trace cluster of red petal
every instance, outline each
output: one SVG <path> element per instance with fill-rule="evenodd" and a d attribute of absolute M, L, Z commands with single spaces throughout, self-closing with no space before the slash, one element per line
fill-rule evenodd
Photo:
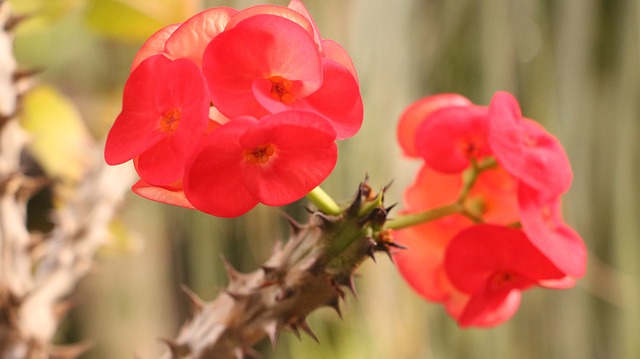
<path fill-rule="evenodd" d="M 531 287 L 568 288 L 584 275 L 586 263 L 586 249 L 580 236 L 562 220 L 560 198 L 570 187 L 572 174 L 568 159 L 559 141 L 534 122 L 522 117 L 517 100 L 506 92 L 495 93 L 489 107 L 476 106 L 462 96 L 454 94 L 441 94 L 422 99 L 409 106 L 401 116 L 398 129 L 398 140 L 406 156 L 423 159 L 424 163 L 415 181 L 404 193 L 405 213 L 415 213 L 452 203 L 457 200 L 463 185 L 462 173 L 475 163 L 488 163 L 492 157 L 497 164 L 481 171 L 463 202 L 467 216 L 457 214 L 413 227 L 396 231 L 396 240 L 410 249 L 394 255 L 401 274 L 416 291 L 428 300 L 443 303 L 447 311 L 462 326 L 495 326 L 509 319 L 518 308 L 522 291 Z"/>
<path fill-rule="evenodd" d="M 208 9 L 179 24 L 170 25 L 158 31 L 148 39 L 134 58 L 130 76 L 125 86 L 122 110 L 108 135 L 105 151 L 106 162 L 113 165 L 133 160 L 141 180 L 133 186 L 134 192 L 148 199 L 199 210 L 218 216 L 229 217 L 241 215 L 260 203 L 276 206 L 290 203 L 302 197 L 323 181 L 333 171 L 337 158 L 336 141 L 354 136 L 362 126 L 363 108 L 357 76 L 351 59 L 340 45 L 322 37 L 304 5 L 298 0 L 292 0 L 288 7 L 267 5 L 254 6 L 240 11 L 225 6 Z"/>

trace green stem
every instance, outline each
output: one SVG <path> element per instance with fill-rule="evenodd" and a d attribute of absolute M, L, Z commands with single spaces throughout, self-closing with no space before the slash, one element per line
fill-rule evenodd
<path fill-rule="evenodd" d="M 326 214 L 333 215 L 338 215 L 342 213 L 342 210 L 338 204 L 334 201 L 332 197 L 328 195 L 325 191 L 319 187 L 314 188 L 311 192 L 307 194 L 307 198 L 322 212 Z"/>
<path fill-rule="evenodd" d="M 386 229 L 400 229 L 436 220 L 449 215 L 460 213 L 464 212 L 464 206 L 460 203 L 457 202 L 452 204 L 417 213 L 405 215 L 387 221 L 384 227 Z"/>

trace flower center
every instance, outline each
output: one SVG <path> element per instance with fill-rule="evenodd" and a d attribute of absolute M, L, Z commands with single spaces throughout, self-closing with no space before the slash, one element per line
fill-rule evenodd
<path fill-rule="evenodd" d="M 244 154 L 246 161 L 250 163 L 257 163 L 259 164 L 267 162 L 271 156 L 275 153 L 275 149 L 273 145 L 268 144 L 266 145 L 262 145 L 258 146 L 254 149 L 245 151 Z"/>
<path fill-rule="evenodd" d="M 163 114 L 160 123 L 161 129 L 165 132 L 174 132 L 177 128 L 180 121 L 181 114 L 179 110 L 175 109 L 171 109 Z"/>
<path fill-rule="evenodd" d="M 494 288 L 498 288 L 507 286 L 511 285 L 518 279 L 518 275 L 515 273 L 507 271 L 499 272 L 494 274 L 491 278 L 491 284 Z"/>
<path fill-rule="evenodd" d="M 273 98 L 283 103 L 288 104 L 294 102 L 295 98 L 292 92 L 293 90 L 293 83 L 289 80 L 280 76 L 272 76 L 269 80 L 271 81 L 272 85 L 270 93 Z"/>

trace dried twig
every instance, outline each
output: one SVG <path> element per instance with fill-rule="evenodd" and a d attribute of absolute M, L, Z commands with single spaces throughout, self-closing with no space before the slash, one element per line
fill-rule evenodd
<path fill-rule="evenodd" d="M 16 118 L 20 97 L 27 89 L 28 77 L 19 76 L 12 49 L 12 31 L 17 19 L 11 16 L 9 4 L 0 0 L 0 358 L 17 359 L 73 358 L 83 350 L 83 346 L 56 348 L 51 345 L 51 340 L 58 327 L 60 318 L 66 310 L 65 299 L 71 294 L 79 280 L 84 277 L 91 266 L 93 257 L 97 249 L 108 237 L 107 226 L 113 215 L 114 209 L 121 200 L 125 190 L 133 180 L 131 170 L 123 168 L 109 168 L 104 164 L 96 146 L 95 164 L 79 182 L 70 195 L 59 198 L 57 208 L 53 213 L 55 227 L 50 234 L 44 235 L 28 232 L 26 202 L 46 183 L 55 183 L 50 179 L 26 175 L 21 160 L 29 137 L 20 126 Z"/>

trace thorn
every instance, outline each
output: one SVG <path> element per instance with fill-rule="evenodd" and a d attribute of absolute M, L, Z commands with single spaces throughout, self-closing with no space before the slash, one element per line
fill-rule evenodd
<path fill-rule="evenodd" d="M 394 181 L 393 178 L 389 183 L 382 188 L 381 193 L 383 194 L 387 192 L 389 188 L 393 185 Z"/>
<path fill-rule="evenodd" d="M 203 301 L 198 295 L 185 285 L 181 285 L 181 289 L 183 292 L 187 297 L 191 305 L 192 313 L 194 315 L 200 313 L 204 305 Z"/>
<path fill-rule="evenodd" d="M 174 358 L 178 359 L 179 358 L 184 358 L 191 354 L 191 351 L 189 347 L 185 344 L 179 344 L 173 340 L 164 338 L 160 338 L 160 340 L 166 344 L 171 352 L 173 357 Z"/>
<path fill-rule="evenodd" d="M 323 224 L 324 224 L 326 225 L 331 223 L 335 220 L 331 217 L 321 212 L 314 212 L 314 215 L 318 218 L 322 220 Z"/>
<path fill-rule="evenodd" d="M 247 356 L 256 359 L 260 359 L 261 357 L 260 353 L 256 351 L 253 348 L 249 347 L 245 347 L 247 348 L 240 349 L 240 355 L 243 355 L 239 358 L 242 359 L 243 359 Z"/>
<path fill-rule="evenodd" d="M 265 331 L 269 338 L 271 342 L 273 348 L 275 349 L 278 340 L 279 334 L 278 321 L 274 320 L 270 322 L 262 329 Z"/>
<path fill-rule="evenodd" d="M 336 281 L 333 277 L 332 279 L 331 277 L 330 282 L 332 286 L 336 291 L 339 297 L 343 299 L 346 297 L 346 293 L 340 288 L 340 283 L 336 282 Z"/>
<path fill-rule="evenodd" d="M 355 298 L 358 298 L 358 295 L 356 290 L 355 283 L 353 275 L 352 275 L 348 277 L 348 283 L 346 286 L 348 287 Z"/>
<path fill-rule="evenodd" d="M 246 298 L 246 295 L 239 293 L 235 293 L 230 290 L 231 289 L 225 288 L 224 290 L 224 294 L 225 293 L 235 300 L 238 301 L 240 301 Z"/>
<path fill-rule="evenodd" d="M 50 349 L 50 359 L 74 359 L 80 356 L 90 349 L 94 344 L 90 342 L 86 342 L 82 343 L 60 346 L 55 346 Z"/>
<path fill-rule="evenodd" d="M 408 247 L 407 247 L 403 245 L 398 244 L 394 242 L 389 242 L 385 244 L 389 247 L 391 247 L 402 250 L 408 250 Z"/>
<path fill-rule="evenodd" d="M 364 181 L 359 184 L 355 197 L 353 201 L 349 207 L 347 208 L 346 213 L 351 217 L 353 217 L 357 215 L 362 205 L 364 186 L 366 182 L 368 179 L 368 175 L 366 175 Z"/>
<path fill-rule="evenodd" d="M 395 264 L 395 262 L 392 255 L 388 249 L 388 248 L 385 250 L 384 251 L 387 255 L 392 264 Z"/>
<path fill-rule="evenodd" d="M 377 263 L 376 260 L 375 255 L 377 244 L 372 238 L 369 238 L 368 248 L 366 250 L 365 248 L 366 252 L 365 254 L 369 256 L 375 263 Z"/>
<path fill-rule="evenodd" d="M 397 203 L 395 203 L 385 208 L 385 211 L 388 213 L 399 204 Z"/>
<path fill-rule="evenodd" d="M 352 276 L 344 277 L 336 281 L 338 284 L 349 289 L 350 291 L 354 296 L 354 297 L 358 298 L 358 295 L 355 286 L 355 282 L 353 276 L 351 275 Z"/>
<path fill-rule="evenodd" d="M 230 282 L 235 282 L 240 277 L 240 273 L 230 264 L 224 256 L 221 256 L 227 275 L 228 278 Z"/>
<path fill-rule="evenodd" d="M 342 313 L 340 308 L 339 299 L 338 297 L 335 297 L 331 302 L 327 304 L 327 305 L 335 310 L 340 318 L 342 319 Z"/>
<path fill-rule="evenodd" d="M 287 213 L 283 211 L 280 211 L 280 215 L 284 217 L 287 220 L 294 235 L 300 232 L 303 226 Z"/>
<path fill-rule="evenodd" d="M 277 267 L 275 267 L 269 266 L 265 264 L 265 265 L 260 266 L 260 267 L 266 276 L 268 276 L 275 272 L 277 269 Z"/>
<path fill-rule="evenodd" d="M 271 255 L 274 256 L 275 256 L 282 252 L 283 244 L 284 243 L 280 240 L 276 240 L 273 246 Z"/>
<path fill-rule="evenodd" d="M 361 227 L 370 222 L 381 228 L 386 221 L 387 213 L 385 209 L 377 207 L 371 210 L 367 215 L 359 220 L 358 223 Z"/>
<path fill-rule="evenodd" d="M 361 194 L 366 201 L 368 202 L 374 199 L 375 199 L 376 195 L 372 188 L 371 187 L 368 183 L 368 177 L 365 181 L 360 184 L 361 190 Z"/>
<path fill-rule="evenodd" d="M 297 337 L 298 340 L 301 340 L 301 336 L 297 324 L 293 323 L 290 323 L 289 326 L 289 328 L 293 334 Z"/>
<path fill-rule="evenodd" d="M 303 318 L 298 322 L 298 326 L 313 339 L 319 344 L 320 343 L 319 340 L 308 324 L 304 318 Z"/>

